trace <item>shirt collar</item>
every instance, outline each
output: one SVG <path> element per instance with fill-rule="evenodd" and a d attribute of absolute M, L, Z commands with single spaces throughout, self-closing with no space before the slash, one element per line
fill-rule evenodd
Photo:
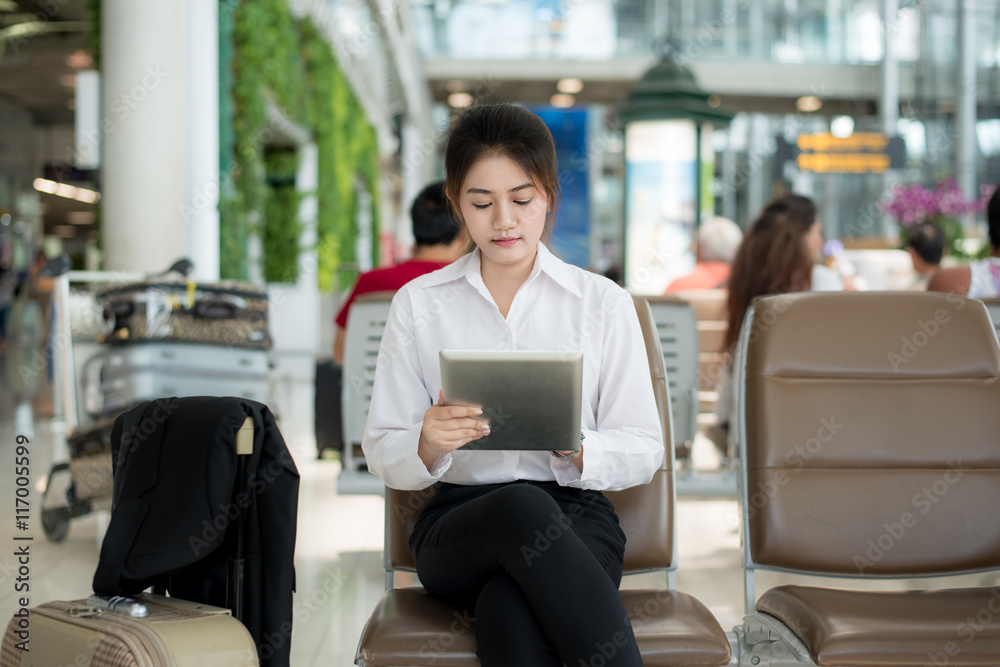
<path fill-rule="evenodd" d="M 443 268 L 431 274 L 422 287 L 426 288 L 445 284 L 465 277 L 474 285 L 481 285 L 481 250 L 476 249 Z M 538 242 L 536 260 L 528 280 L 534 279 L 539 273 L 543 272 L 558 284 L 569 292 L 578 297 L 582 297 L 582 293 L 573 279 L 568 265 L 556 257 L 544 244 Z"/>

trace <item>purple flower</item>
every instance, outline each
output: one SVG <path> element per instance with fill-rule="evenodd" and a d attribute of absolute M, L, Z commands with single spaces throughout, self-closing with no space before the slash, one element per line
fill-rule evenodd
<path fill-rule="evenodd" d="M 920 184 L 898 185 L 894 187 L 891 198 L 877 201 L 877 205 L 904 226 L 908 227 L 926 220 L 933 220 L 941 218 L 957 218 L 967 214 L 977 213 L 985 208 L 995 186 L 987 184 L 980 185 L 980 197 L 967 200 L 956 182 L 951 178 L 938 182 L 934 190 L 929 190 Z"/>

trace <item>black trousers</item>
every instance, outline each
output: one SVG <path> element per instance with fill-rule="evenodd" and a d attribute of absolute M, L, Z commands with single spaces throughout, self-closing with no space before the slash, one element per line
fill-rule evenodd
<path fill-rule="evenodd" d="M 628 614 L 617 591 L 621 579 L 625 538 L 611 503 L 599 492 L 562 487 L 554 482 L 516 482 L 507 484 L 464 486 L 438 483 L 434 495 L 419 516 L 410 541 L 420 581 L 431 594 L 473 612 L 478 652 L 483 667 L 563 665 L 570 667 L 642 666 Z"/>

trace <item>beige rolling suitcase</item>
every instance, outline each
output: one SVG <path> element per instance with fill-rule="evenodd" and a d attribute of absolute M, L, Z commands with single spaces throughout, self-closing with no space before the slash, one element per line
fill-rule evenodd
<path fill-rule="evenodd" d="M 0 667 L 216 667 L 257 667 L 258 661 L 254 643 L 247 629 L 225 609 L 156 595 L 142 594 L 133 598 L 146 604 L 148 615 L 142 619 L 90 606 L 84 601 L 46 603 L 28 610 L 27 619 L 14 615 L 3 638 Z"/>

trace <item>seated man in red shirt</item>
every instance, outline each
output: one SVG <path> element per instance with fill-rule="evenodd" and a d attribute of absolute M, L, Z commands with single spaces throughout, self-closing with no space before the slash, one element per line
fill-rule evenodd
<path fill-rule="evenodd" d="M 729 219 L 719 216 L 713 216 L 702 223 L 698 230 L 697 263 L 693 271 L 686 275 L 678 278 L 668 285 L 666 294 L 687 290 L 718 289 L 727 287 L 730 271 L 730 266 L 742 239 L 742 231 L 738 225 Z"/>
<path fill-rule="evenodd" d="M 334 345 L 334 358 L 339 365 L 343 363 L 345 332 L 349 309 L 355 298 L 362 294 L 380 291 L 395 291 L 414 278 L 446 266 L 466 252 L 467 236 L 451 215 L 442 182 L 436 182 L 426 187 L 416 198 L 411 208 L 411 220 L 415 241 L 413 257 L 395 266 L 374 269 L 361 275 L 336 317 L 336 331 Z"/>

